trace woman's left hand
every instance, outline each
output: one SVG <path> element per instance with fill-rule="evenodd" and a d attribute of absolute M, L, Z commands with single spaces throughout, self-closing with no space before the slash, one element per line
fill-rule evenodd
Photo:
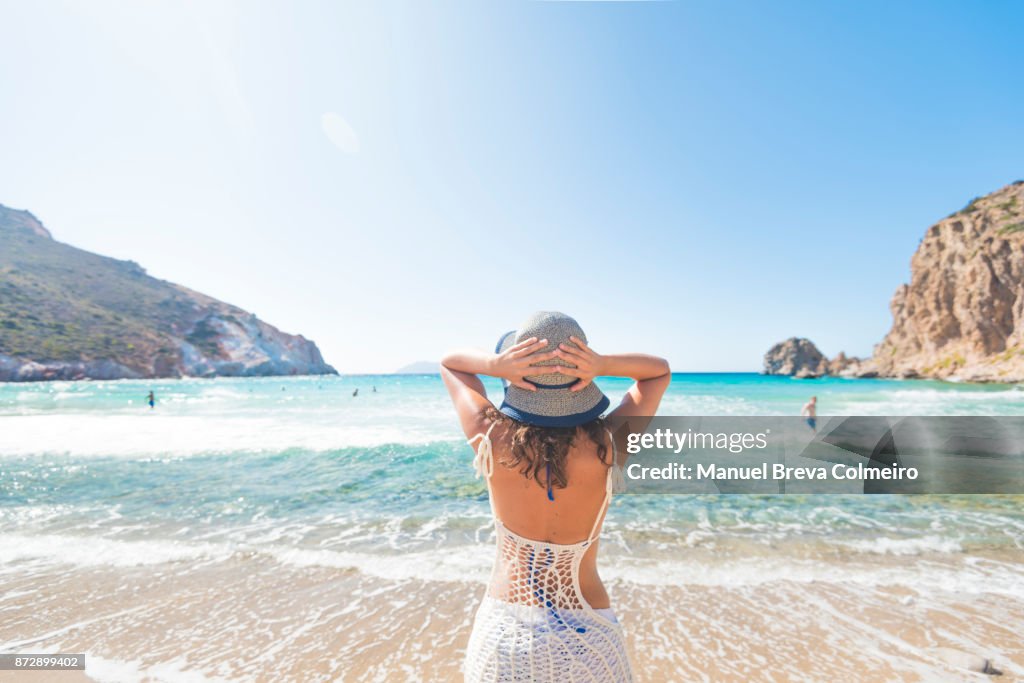
<path fill-rule="evenodd" d="M 584 341 L 572 335 L 570 339 L 578 348 L 573 347 L 563 343 L 554 352 L 556 357 L 573 364 L 574 368 L 558 365 L 549 367 L 559 373 L 575 377 L 580 380 L 571 386 L 570 390 L 574 392 L 582 390 L 598 376 L 602 375 L 603 360 L 602 356 L 588 347 Z"/>

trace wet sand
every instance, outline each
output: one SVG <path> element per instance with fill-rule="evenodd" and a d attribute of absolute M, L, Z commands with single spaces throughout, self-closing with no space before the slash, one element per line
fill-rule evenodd
<path fill-rule="evenodd" d="M 164 680 L 287 681 L 461 681 L 461 660 L 482 586 L 478 581 L 387 580 L 346 568 L 285 566 L 263 555 L 239 552 L 224 561 L 167 563 L 135 567 L 38 566 L 28 562 L 8 563 L 0 579 L 0 639 L 6 652 L 87 652 L 87 672 L 0 672 L 0 681 Z M 788 681 L 813 680 L 904 681 L 979 681 L 986 677 L 947 665 L 931 651 L 942 646 L 989 657 L 1004 674 L 1000 683 L 1024 679 L 1024 601 L 999 593 L 930 590 L 920 592 L 904 585 L 878 586 L 843 578 L 858 576 L 838 561 L 832 565 L 834 580 L 774 580 L 743 586 L 716 586 L 700 580 L 691 585 L 643 585 L 619 578 L 608 582 L 616 610 L 624 627 L 638 681 Z M 919 562 L 964 563 L 964 556 L 929 557 L 873 557 L 871 562 L 894 567 Z M 992 557 L 985 561 L 998 562 L 1019 557 Z"/>

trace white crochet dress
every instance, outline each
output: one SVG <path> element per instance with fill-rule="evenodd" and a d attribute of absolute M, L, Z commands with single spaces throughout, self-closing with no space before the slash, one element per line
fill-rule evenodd
<path fill-rule="evenodd" d="M 613 464 L 608 471 L 605 498 L 588 539 L 575 544 L 557 544 L 535 541 L 513 533 L 494 515 L 497 543 L 497 553 L 489 587 L 476 614 L 465 660 L 465 679 L 466 683 L 529 682 L 560 682 L 622 683 L 633 680 L 621 629 L 610 609 L 593 610 L 582 594 L 579 582 L 579 568 L 584 555 L 594 541 L 614 488 L 622 485 L 622 474 L 614 454 L 613 438 Z M 490 493 L 493 459 L 490 435 L 493 424 L 486 434 L 478 434 L 470 443 L 480 440 L 474 461 L 477 475 L 486 477 Z"/>

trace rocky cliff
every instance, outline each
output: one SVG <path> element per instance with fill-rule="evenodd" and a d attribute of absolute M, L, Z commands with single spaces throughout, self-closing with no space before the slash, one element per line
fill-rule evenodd
<path fill-rule="evenodd" d="M 337 374 L 325 361 L 314 343 L 304 337 L 285 333 L 245 311 L 179 285 L 151 277 L 136 263 L 96 255 L 56 241 L 31 213 L 0 206 L 0 381 L 27 381 L 57 379 L 106 379 L 154 377 Z"/>
<path fill-rule="evenodd" d="M 891 302 L 893 326 L 882 342 L 875 347 L 872 363 L 882 376 L 954 378 L 972 381 L 1024 381 L 1024 181 L 1018 181 L 986 196 L 972 200 L 967 206 L 929 228 L 911 261 L 911 282 L 898 288 Z"/>
<path fill-rule="evenodd" d="M 929 227 L 911 261 L 911 281 L 898 288 L 891 302 L 893 326 L 869 359 L 848 358 L 842 353 L 827 362 L 810 341 L 791 339 L 774 346 L 765 357 L 765 373 L 811 377 L 826 374 L 859 377 L 918 377 L 977 381 L 1024 382 L 1024 181 L 1018 181 L 984 197 L 975 198 L 966 207 Z"/>

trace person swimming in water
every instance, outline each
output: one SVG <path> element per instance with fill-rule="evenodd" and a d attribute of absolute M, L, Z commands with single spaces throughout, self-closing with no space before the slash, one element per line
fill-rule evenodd
<path fill-rule="evenodd" d="M 816 430 L 816 403 L 817 399 L 816 396 L 812 396 L 808 402 L 803 407 L 801 411 L 801 416 L 805 416 L 807 425 L 813 430 Z"/>
<path fill-rule="evenodd" d="M 359 390 L 357 387 L 352 394 L 353 397 L 356 397 L 358 394 Z"/>
<path fill-rule="evenodd" d="M 147 400 L 148 404 L 151 410 L 155 408 L 155 396 L 152 390 L 148 393 Z"/>

